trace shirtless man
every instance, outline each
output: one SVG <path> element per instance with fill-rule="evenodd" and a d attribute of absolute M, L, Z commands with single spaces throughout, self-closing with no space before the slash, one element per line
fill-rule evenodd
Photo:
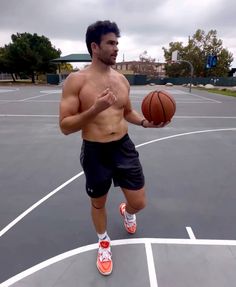
<path fill-rule="evenodd" d="M 86 178 L 86 189 L 91 201 L 91 212 L 93 223 L 99 239 L 97 262 L 97 267 L 101 274 L 108 275 L 112 272 L 113 265 L 111 256 L 110 239 L 106 231 L 107 219 L 105 206 L 108 192 L 113 181 L 115 186 L 120 186 L 127 202 L 120 204 L 120 212 L 123 218 L 125 229 L 131 234 L 135 233 L 137 227 L 135 214 L 145 207 L 146 202 L 144 184 L 144 176 L 137 152 L 133 143 L 128 136 L 128 126 L 127 122 L 144 127 L 161 127 L 165 125 L 155 125 L 147 120 L 132 108 L 129 96 L 130 87 L 128 82 L 124 76 L 111 68 L 115 64 L 118 51 L 118 39 L 120 32 L 116 24 L 109 21 L 98 21 L 88 27 L 86 35 L 86 42 L 88 50 L 92 58 L 92 62 L 89 67 L 81 71 L 70 74 L 64 82 L 63 91 L 60 107 L 60 129 L 66 135 L 81 131 L 83 140 L 80 159 Z"/>

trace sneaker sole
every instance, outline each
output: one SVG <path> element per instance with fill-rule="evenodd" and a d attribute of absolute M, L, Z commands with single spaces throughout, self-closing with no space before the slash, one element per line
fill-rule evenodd
<path fill-rule="evenodd" d="M 106 276 L 110 275 L 112 273 L 113 269 L 113 265 L 112 263 L 112 267 L 110 271 L 106 272 L 102 272 L 99 268 L 98 264 L 96 264 L 98 270 L 101 275 Z"/>

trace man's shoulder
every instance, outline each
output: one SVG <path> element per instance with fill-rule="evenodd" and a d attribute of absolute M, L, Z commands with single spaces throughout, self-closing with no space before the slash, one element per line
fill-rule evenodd
<path fill-rule="evenodd" d="M 126 77 L 121 73 L 113 69 L 113 72 L 114 74 L 118 79 L 119 80 L 128 86 L 129 86 L 129 83 Z"/>
<path fill-rule="evenodd" d="M 71 79 L 72 80 L 82 79 L 86 77 L 86 73 L 85 70 L 78 70 L 80 71 L 72 72 L 70 73 L 67 78 Z"/>
<path fill-rule="evenodd" d="M 64 84 L 75 85 L 79 85 L 83 84 L 86 79 L 86 73 L 85 73 L 82 71 L 78 71 L 74 72 L 71 72 L 67 77 L 64 83 Z"/>

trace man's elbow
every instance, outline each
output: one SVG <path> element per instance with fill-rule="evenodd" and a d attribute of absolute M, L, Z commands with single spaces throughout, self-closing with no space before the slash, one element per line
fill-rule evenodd
<path fill-rule="evenodd" d="M 68 129 L 68 128 L 65 127 L 62 121 L 60 122 L 59 123 L 60 131 L 63 133 L 61 134 L 68 135 L 71 133 Z"/>
<path fill-rule="evenodd" d="M 60 129 L 63 134 L 66 135 L 66 136 L 79 131 L 78 129 L 74 130 L 75 129 L 71 129 L 67 127 L 65 127 L 62 125 L 60 125 Z"/>
<path fill-rule="evenodd" d="M 63 135 L 69 135 L 70 133 L 68 130 L 60 126 L 60 131 L 61 131 Z"/>
<path fill-rule="evenodd" d="M 63 134 L 63 135 L 67 136 L 68 135 L 72 133 L 66 130 L 61 130 Z"/>

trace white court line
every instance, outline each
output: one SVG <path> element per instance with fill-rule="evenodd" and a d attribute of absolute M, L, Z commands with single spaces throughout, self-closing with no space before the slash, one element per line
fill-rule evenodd
<path fill-rule="evenodd" d="M 177 118 L 184 119 L 236 119 L 236 116 L 174 116 L 175 119 L 179 119 Z"/>
<path fill-rule="evenodd" d="M 25 101 L 37 98 L 46 96 L 50 94 L 51 93 L 47 93 L 47 94 L 40 95 L 27 98 L 19 100 L 19 102 L 25 102 Z"/>
<path fill-rule="evenodd" d="M 48 103 L 50 102 L 55 103 L 53 102 L 58 103 L 61 101 L 59 100 L 24 100 L 24 102 L 40 103 Z M 22 101 L 23 100 L 0 100 L 0 102 L 14 103 L 18 103 Z"/>
<path fill-rule="evenodd" d="M 29 103 L 27 102 L 34 103 L 60 103 L 60 100 L 28 100 L 24 102 L 26 102 Z"/>
<path fill-rule="evenodd" d="M 217 104 L 222 102 L 218 102 L 202 101 L 197 101 L 191 100 L 193 101 L 189 100 L 191 101 L 177 101 L 179 100 L 175 101 L 177 105 L 178 103 L 178 105 L 181 104 Z M 142 99 L 138 100 L 132 100 L 132 103 L 138 103 L 142 102 Z"/>
<path fill-rule="evenodd" d="M 10 89 L 4 89 L 0 88 L 0 93 L 13 92 L 20 90 L 18 89 L 20 88 Z"/>
<path fill-rule="evenodd" d="M 236 116 L 175 116 L 172 118 L 177 119 L 236 119 Z M 0 117 L 59 117 L 59 115 L 58 114 L 54 115 L 31 114 L 0 114 Z"/>
<path fill-rule="evenodd" d="M 44 197 L 29 208 L 21 214 L 14 220 L 3 229 L 0 232 L 0 237 L 2 236 L 10 229 L 15 225 L 28 214 L 32 211 L 42 203 L 48 199 L 60 190 L 62 189 L 80 176 L 85 172 L 80 172 L 80 173 L 76 175 L 58 187 Z"/>
<path fill-rule="evenodd" d="M 157 244 L 178 245 L 193 245 L 198 246 L 196 245 L 217 246 L 236 246 L 236 240 L 208 240 L 200 239 L 196 240 L 186 239 L 150 238 L 137 238 L 135 239 L 124 239 L 111 241 L 111 245 L 114 246 L 130 245 L 139 244 L 145 244 L 145 247 L 151 244 Z M 8 287 L 17 282 L 53 264 L 79 254 L 97 249 L 98 247 L 97 243 L 88 245 L 77 248 L 58 255 L 42 262 L 14 276 L 1 283 L 0 287 Z M 155 280 L 153 274 L 152 272 L 152 279 Z M 150 285 L 152 287 L 157 285 Z M 157 280 L 156 283 L 157 284 Z"/>
<path fill-rule="evenodd" d="M 150 144 L 156 142 L 162 141 L 168 139 L 175 138 L 188 135 L 198 134 L 214 132 L 229 131 L 236 131 L 236 128 L 224 128 L 222 129 L 218 129 L 204 130 L 189 132 L 178 134 L 161 138 L 152 140 L 138 145 L 137 144 L 136 148 Z"/>
<path fill-rule="evenodd" d="M 192 93 L 184 92 L 180 90 L 175 89 L 177 90 L 175 91 L 180 91 L 183 93 L 181 94 L 186 94 L 191 96 L 196 97 L 207 100 L 207 101 L 211 101 L 217 103 L 221 103 L 223 102 L 219 101 L 206 97 L 202 96 Z"/>
<path fill-rule="evenodd" d="M 83 174 L 83 172 L 80 172 L 80 173 L 76 175 L 67 181 L 51 192 L 46 196 L 37 202 L 20 215 L 14 220 L 10 223 L 4 228 L 0 231 L 0 237 L 4 234 L 10 229 L 17 223 L 38 206 L 64 187 Z M 236 128 L 229 128 L 225 129 L 221 129 L 203 130 L 190 132 L 178 134 L 161 138 L 152 140 L 135 146 L 137 148 L 150 144 L 161 141 L 169 139 L 177 138 L 178 137 L 196 134 L 207 133 L 212 132 L 231 131 L 236 131 Z"/>
<path fill-rule="evenodd" d="M 58 90 L 44 90 L 40 91 L 40 93 L 53 94 L 57 93 L 61 93 L 62 91 L 62 89 Z"/>
<path fill-rule="evenodd" d="M 76 254 L 81 253 L 80 249 L 88 251 L 88 245 L 84 248 L 78 248 L 79 252 L 70 251 L 52 258 L 29 269 L 9 279 L 1 284 L 1 287 L 7 287 L 33 273 L 54 263 Z M 211 240 L 173 239 L 152 239 L 149 243 L 170 244 L 188 244 L 211 245 L 236 246 L 236 240 Z M 46 196 L 37 202 L 20 215 L 3 229 L 0 232 L 0 237 L 8 231 L 28 214 L 45 201 L 60 190 L 70 183 L 83 174 L 83 172 L 79 173 L 67 181 L 51 192 Z M 204 130 L 198 131 L 178 134 L 161 138 L 143 143 L 135 146 L 137 148 L 149 144 L 156 142 L 174 138 L 182 136 L 211 132 L 232 131 L 236 131 L 236 128 L 230 128 L 226 129 Z M 133 243 L 129 244 L 140 243 L 145 243 L 146 241 L 143 242 L 141 239 L 130 239 Z M 125 240 L 120 240 L 118 241 L 112 241 L 114 245 L 119 245 Z M 93 244 L 91 249 L 97 248 L 97 244 Z M 144 240 L 150 240 L 149 238 Z M 128 244 L 128 240 L 127 242 L 124 244 Z M 69 256 L 65 255 L 69 253 Z"/>
<path fill-rule="evenodd" d="M 39 115 L 35 114 L 35 115 L 30 114 L 32 115 L 26 114 L 0 114 L 0 117 L 44 117 L 42 118 L 49 117 L 60 117 L 57 115 Z"/>
<path fill-rule="evenodd" d="M 157 279 L 156 274 L 154 260 L 153 256 L 152 247 L 150 242 L 145 242 L 145 246 L 147 261 L 149 276 L 150 283 L 150 287 L 158 287 Z"/>
<path fill-rule="evenodd" d="M 191 94 L 195 97 L 199 97 L 197 98 L 205 99 L 205 100 L 217 103 L 221 103 L 223 102 L 212 99 L 202 96 L 194 94 Z"/>
<path fill-rule="evenodd" d="M 195 240 L 196 240 L 196 238 L 191 227 L 187 226 L 186 229 L 188 234 L 190 238 L 190 239 Z"/>

